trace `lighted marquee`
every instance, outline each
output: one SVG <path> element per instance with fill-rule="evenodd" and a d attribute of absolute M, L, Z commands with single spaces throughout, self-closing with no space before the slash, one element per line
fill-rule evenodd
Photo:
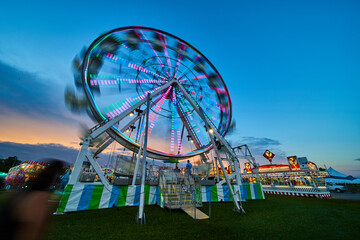
<path fill-rule="evenodd" d="M 260 173 L 277 172 L 285 172 L 290 171 L 290 167 L 287 165 L 273 164 L 275 165 L 269 165 L 259 166 L 258 168 L 258 172 Z"/>
<path fill-rule="evenodd" d="M 310 170 L 315 171 L 319 170 L 318 169 L 315 163 L 309 161 L 307 164 L 309 169 Z"/>

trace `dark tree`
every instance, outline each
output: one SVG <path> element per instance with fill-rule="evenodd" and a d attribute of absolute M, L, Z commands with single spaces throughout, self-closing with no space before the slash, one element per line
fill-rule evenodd
<path fill-rule="evenodd" d="M 8 172 L 10 168 L 11 168 L 20 164 L 21 164 L 21 161 L 16 157 L 18 156 L 12 156 L 14 157 L 9 157 L 5 159 L 0 159 L 0 172 Z"/>

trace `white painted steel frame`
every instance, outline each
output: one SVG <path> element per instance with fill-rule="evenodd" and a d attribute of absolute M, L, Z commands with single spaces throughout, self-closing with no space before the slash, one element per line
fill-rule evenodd
<path fill-rule="evenodd" d="M 210 136 L 212 143 L 214 149 L 218 157 L 219 162 L 223 171 L 225 179 L 227 184 L 235 206 L 235 210 L 239 212 L 245 212 L 240 206 L 236 199 L 238 198 L 241 204 L 241 194 L 239 190 L 237 190 L 237 197 L 233 191 L 232 187 L 226 172 L 220 156 L 218 152 L 212 135 L 209 131 L 210 128 L 213 129 L 213 133 L 218 140 L 222 143 L 228 152 L 231 156 L 235 166 L 236 184 L 238 185 L 236 189 L 240 189 L 241 181 L 239 170 L 239 165 L 237 157 L 230 145 L 221 135 L 213 125 L 204 114 L 202 109 L 198 106 L 188 93 L 181 85 L 177 80 L 177 85 L 178 89 L 182 92 L 184 96 L 194 109 L 201 118 L 206 124 L 206 128 Z"/>

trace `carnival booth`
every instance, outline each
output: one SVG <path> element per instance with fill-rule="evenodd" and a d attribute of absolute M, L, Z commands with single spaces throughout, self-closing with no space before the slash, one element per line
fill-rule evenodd
<path fill-rule="evenodd" d="M 288 157 L 289 164 L 275 164 L 263 165 L 256 168 L 251 168 L 249 164 L 245 164 L 244 174 L 243 176 L 244 182 L 253 182 L 260 181 L 263 187 L 265 193 L 274 194 L 299 196 L 314 197 L 329 197 L 330 193 L 327 191 L 324 178 L 327 172 L 320 172 L 315 163 L 308 161 L 306 157 L 297 158 L 296 156 Z"/>

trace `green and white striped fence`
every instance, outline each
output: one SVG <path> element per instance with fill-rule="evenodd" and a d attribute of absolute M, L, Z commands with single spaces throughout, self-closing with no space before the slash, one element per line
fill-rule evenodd
<path fill-rule="evenodd" d="M 115 186 L 105 187 L 104 185 L 92 184 L 78 184 L 74 185 L 66 185 L 63 195 L 57 210 L 57 213 L 69 212 L 86 210 L 128 206 L 138 206 L 140 198 L 140 185 L 132 186 Z M 227 185 L 215 186 L 202 186 L 201 189 L 203 202 L 209 202 L 232 201 Z M 261 185 L 257 183 L 244 183 L 240 188 L 241 191 L 242 201 L 250 199 L 264 199 L 264 196 Z M 164 207 L 164 201 L 161 190 L 158 186 L 153 186 L 145 185 L 145 205 L 159 205 L 160 207 Z"/>

